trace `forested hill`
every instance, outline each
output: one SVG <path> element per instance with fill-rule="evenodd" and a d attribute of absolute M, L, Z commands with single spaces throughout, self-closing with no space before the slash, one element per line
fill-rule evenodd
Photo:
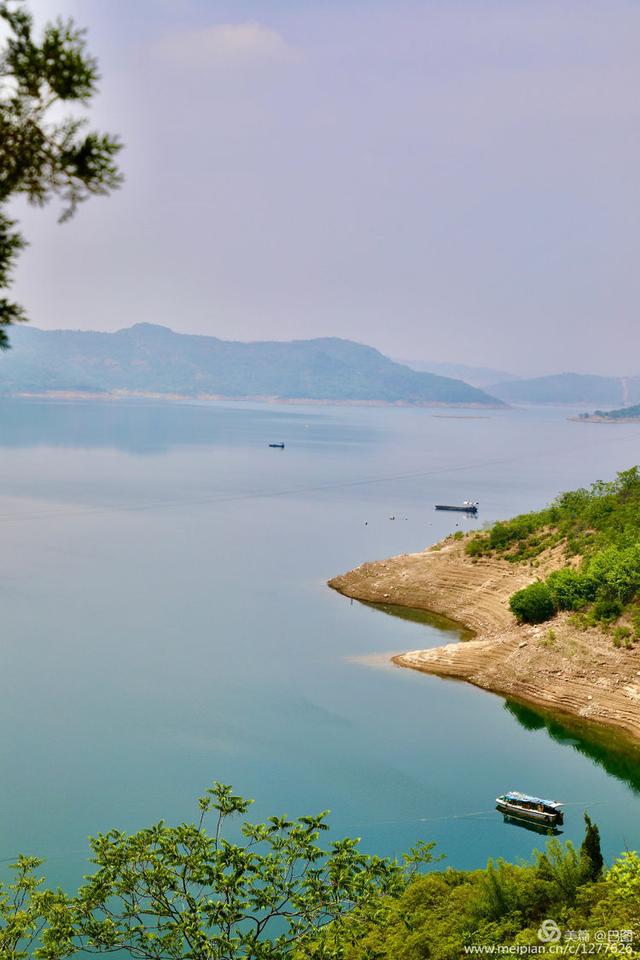
<path fill-rule="evenodd" d="M 528 379 L 510 380 L 487 387 L 490 393 L 509 403 L 525 403 L 586 404 L 590 405 L 600 404 L 621 406 L 625 403 L 640 401 L 640 377 L 610 377 L 586 374 L 564 373 Z"/>
<path fill-rule="evenodd" d="M 417 404 L 458 404 L 501 405 L 500 401 L 462 381 L 413 370 L 391 360 L 373 348 L 346 340 L 330 338 L 284 342 L 244 342 L 224 341 L 214 337 L 180 334 L 162 326 L 143 323 L 112 333 L 85 331 L 45 331 L 31 327 L 16 328 L 12 335 L 12 350 L 0 357 L 0 393 L 7 394 L 54 391 L 109 392 L 113 391 L 229 397 L 260 397 L 330 401 L 362 401 Z"/>

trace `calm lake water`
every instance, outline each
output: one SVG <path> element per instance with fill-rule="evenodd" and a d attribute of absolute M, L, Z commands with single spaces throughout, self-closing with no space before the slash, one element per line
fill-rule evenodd
<path fill-rule="evenodd" d="M 479 867 L 489 856 L 526 857 L 543 838 L 503 822 L 492 806 L 496 794 L 512 787 L 568 800 L 565 837 L 581 840 L 583 808 L 599 823 L 608 855 L 640 844 L 640 767 L 634 758 L 603 747 L 596 739 L 474 688 L 388 666 L 387 653 L 447 642 L 458 634 L 446 625 L 401 618 L 347 600 L 326 588 L 326 579 L 368 559 L 421 549 L 453 530 L 542 506 L 558 492 L 613 474 L 640 460 L 640 427 L 568 423 L 566 408 L 498 411 L 476 416 L 427 410 L 238 404 L 70 403 L 3 400 L 0 431 L 0 487 L 2 631 L 0 654 L 1 765 L 0 796 L 0 859 L 22 851 L 46 856 L 49 877 L 69 885 L 83 873 L 88 835 L 115 826 L 128 831 L 162 818 L 174 821 L 192 816 L 196 797 L 216 778 L 255 798 L 254 818 L 282 812 L 298 815 L 331 807 L 335 832 L 361 836 L 367 850 L 398 854 L 420 839 L 434 839 L 452 866 Z M 436 500 L 480 499 L 478 521 L 433 512 Z M 268 449 L 272 440 L 286 441 L 286 451 Z"/>

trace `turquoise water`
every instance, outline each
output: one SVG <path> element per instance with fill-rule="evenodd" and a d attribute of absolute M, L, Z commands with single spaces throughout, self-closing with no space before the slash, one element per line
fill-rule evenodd
<path fill-rule="evenodd" d="M 489 856 L 526 857 L 541 838 L 502 821 L 491 801 L 509 787 L 548 794 L 570 802 L 564 836 L 580 839 L 585 806 L 600 825 L 608 854 L 640 843 L 640 776 L 637 761 L 540 715 L 474 688 L 391 667 L 386 654 L 451 640 L 445 625 L 400 618 L 347 600 L 326 588 L 326 579 L 365 560 L 420 549 L 471 520 L 432 511 L 436 500 L 480 499 L 480 523 L 540 506 L 558 492 L 614 473 L 640 460 L 640 427 L 568 423 L 566 409 L 493 411 L 479 418 L 439 416 L 428 410 L 236 404 L 72 403 L 4 400 L 0 432 L 0 486 L 2 637 L 0 647 L 1 777 L 0 786 L 0 859 L 24 850 L 47 857 L 49 877 L 69 885 L 81 876 L 89 833 L 190 817 L 195 799 L 214 777 L 255 798 L 254 817 L 282 811 L 294 815 L 331 808 L 335 831 L 361 836 L 367 850 L 398 854 L 419 839 L 434 839 L 451 864 L 463 867 L 482 865 Z M 287 450 L 270 450 L 267 442 L 283 439 Z"/>

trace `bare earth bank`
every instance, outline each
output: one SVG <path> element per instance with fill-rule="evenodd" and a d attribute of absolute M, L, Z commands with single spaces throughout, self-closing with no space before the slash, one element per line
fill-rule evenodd
<path fill-rule="evenodd" d="M 558 552 L 545 555 L 536 567 L 495 559 L 469 559 L 460 541 L 447 541 L 420 553 L 397 556 L 383 561 L 368 563 L 329 581 L 329 586 L 347 596 L 364 601 L 395 604 L 432 611 L 457 621 L 473 631 L 474 639 L 437 648 L 413 651 L 393 657 L 396 664 L 436 675 L 461 679 L 490 691 L 611 728 L 640 741 L 640 653 L 614 647 L 611 637 L 596 629 L 581 630 L 570 624 L 568 614 L 559 614 L 551 622 L 538 626 L 518 625 L 508 606 L 509 595 L 564 563 Z"/>

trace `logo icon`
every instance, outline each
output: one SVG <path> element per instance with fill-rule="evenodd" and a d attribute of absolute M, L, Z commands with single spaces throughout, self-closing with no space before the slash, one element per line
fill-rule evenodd
<path fill-rule="evenodd" d="M 561 931 L 557 923 L 552 919 L 545 919 L 541 924 L 537 934 L 539 940 L 543 943 L 554 943 L 559 941 L 561 937 Z"/>

